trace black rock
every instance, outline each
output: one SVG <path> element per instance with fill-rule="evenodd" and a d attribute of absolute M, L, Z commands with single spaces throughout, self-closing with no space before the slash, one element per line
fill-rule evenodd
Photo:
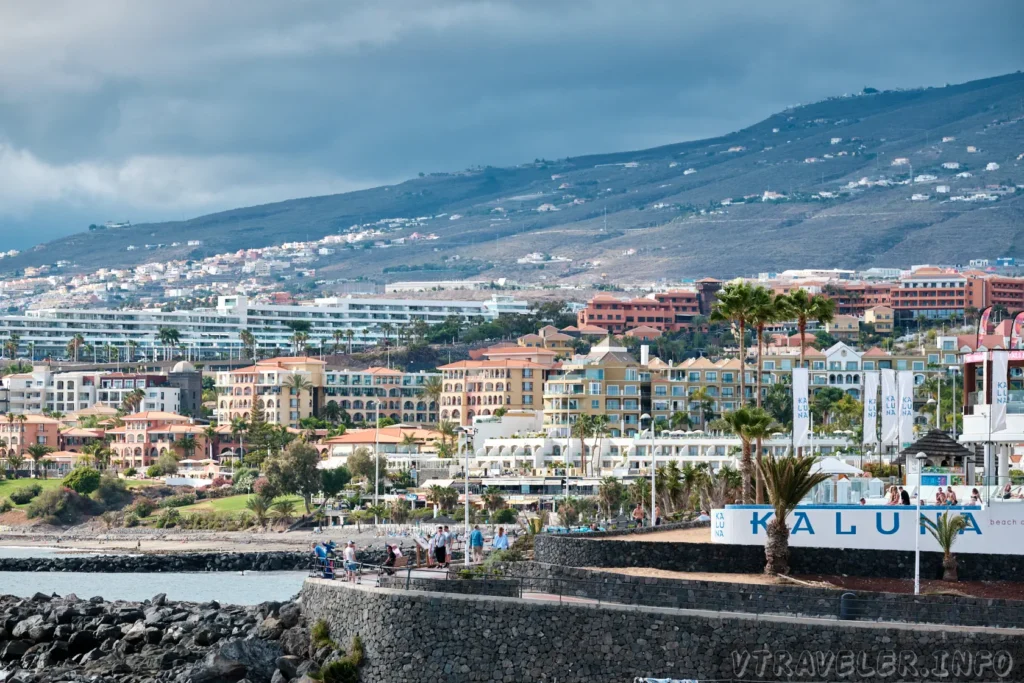
<path fill-rule="evenodd" d="M 298 666 L 303 662 L 300 657 L 292 655 L 286 655 L 277 659 L 276 664 L 278 670 L 284 675 L 286 679 L 296 678 Z"/>
<path fill-rule="evenodd" d="M 12 640 L 7 643 L 0 652 L 0 659 L 7 661 L 19 659 L 29 650 L 32 645 L 29 641 L 23 640 Z"/>
<path fill-rule="evenodd" d="M 11 631 L 14 638 L 20 638 L 27 635 L 32 628 L 42 625 L 44 622 L 44 617 L 40 614 L 35 614 L 18 622 Z"/>
<path fill-rule="evenodd" d="M 71 635 L 68 644 L 69 651 L 72 655 L 83 654 L 95 649 L 100 644 L 100 639 L 94 634 L 88 631 L 77 631 Z"/>
<path fill-rule="evenodd" d="M 220 638 L 220 634 L 212 628 L 202 627 L 196 631 L 194 638 L 195 644 L 202 646 L 208 646 L 214 644 Z"/>
<path fill-rule="evenodd" d="M 287 629 L 297 625 L 301 617 L 301 610 L 299 606 L 294 603 L 288 603 L 281 606 L 278 613 L 278 617 L 282 625 Z"/>
<path fill-rule="evenodd" d="M 165 593 L 159 593 L 152 598 L 150 602 L 155 606 L 160 607 L 164 606 L 167 602 L 167 598 Z"/>
<path fill-rule="evenodd" d="M 32 596 L 31 600 L 34 602 L 48 602 L 52 600 L 51 596 L 38 592 Z"/>

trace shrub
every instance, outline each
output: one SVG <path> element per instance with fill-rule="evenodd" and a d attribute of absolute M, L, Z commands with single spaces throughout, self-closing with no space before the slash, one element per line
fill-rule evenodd
<path fill-rule="evenodd" d="M 174 527 L 179 523 L 181 516 L 177 509 L 165 509 L 162 513 L 156 520 L 155 527 L 161 529 Z"/>
<path fill-rule="evenodd" d="M 137 474 L 137 469 L 133 467 L 131 467 L 124 471 L 124 475 L 126 478 L 135 477 Z"/>
<path fill-rule="evenodd" d="M 310 633 L 313 646 L 317 650 L 327 646 L 337 649 L 337 646 L 330 636 L 329 626 L 325 620 L 321 619 L 314 623 Z"/>
<path fill-rule="evenodd" d="M 142 498 L 134 503 L 130 508 L 130 513 L 135 515 L 138 518 L 147 518 L 156 508 L 155 504 L 151 501 L 145 498 Z"/>
<path fill-rule="evenodd" d="M 492 521 L 493 524 L 513 524 L 516 522 L 518 515 L 515 509 L 508 508 L 499 509 L 493 516 Z"/>
<path fill-rule="evenodd" d="M 13 504 L 10 499 L 4 498 L 0 500 L 0 513 L 4 513 L 9 511 L 13 508 Z"/>
<path fill-rule="evenodd" d="M 62 488 L 48 490 L 37 497 L 29 504 L 26 515 L 30 518 L 40 518 L 44 521 L 51 524 L 74 524 L 80 521 L 88 505 L 87 500 L 71 489 Z"/>
<path fill-rule="evenodd" d="M 92 467 L 84 466 L 76 466 L 73 470 L 66 475 L 62 483 L 65 488 L 71 489 L 80 494 L 87 495 L 93 492 L 99 487 L 101 476 L 100 472 Z"/>
<path fill-rule="evenodd" d="M 168 497 L 161 502 L 161 507 L 168 508 L 172 508 L 181 507 L 194 504 L 196 501 L 196 495 L 193 493 L 183 493 Z"/>
<path fill-rule="evenodd" d="M 223 486 L 228 483 L 224 476 L 217 475 L 211 482 L 211 486 L 214 487 L 219 488 Z"/>
<path fill-rule="evenodd" d="M 253 469 L 238 469 L 233 478 L 233 489 L 235 493 L 249 493 L 254 482 L 258 476 L 258 472 Z"/>
<path fill-rule="evenodd" d="M 94 500 L 108 510 L 118 509 L 122 507 L 130 500 L 131 496 L 123 480 L 110 473 L 104 473 L 101 477 L 98 486 L 91 496 Z"/>
<path fill-rule="evenodd" d="M 276 489 L 267 478 L 261 476 L 254 480 L 253 485 L 253 492 L 257 495 L 269 498 L 275 497 Z"/>
<path fill-rule="evenodd" d="M 147 478 L 157 478 L 163 475 L 163 469 L 158 465 L 152 465 L 147 468 L 146 473 Z"/>
<path fill-rule="evenodd" d="M 140 522 L 138 516 L 133 513 L 126 515 L 123 522 L 124 527 L 137 527 Z"/>
<path fill-rule="evenodd" d="M 360 637 L 356 635 L 352 640 L 349 653 L 341 658 L 330 662 L 320 669 L 320 679 L 325 683 L 358 683 L 360 676 L 359 670 L 364 660 L 364 648 Z"/>
<path fill-rule="evenodd" d="M 41 493 L 42 489 L 39 484 L 35 482 L 21 486 L 10 494 L 10 499 L 16 504 L 24 504 L 29 502 Z"/>

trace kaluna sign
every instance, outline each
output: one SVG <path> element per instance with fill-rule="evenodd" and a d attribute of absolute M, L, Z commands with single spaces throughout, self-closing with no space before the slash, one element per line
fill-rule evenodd
<path fill-rule="evenodd" d="M 915 545 L 914 532 L 921 534 L 921 549 L 925 551 L 940 551 L 938 544 L 917 518 L 916 506 L 848 506 L 822 505 L 798 507 L 787 519 L 790 530 L 790 546 L 807 547 L 912 550 Z M 955 546 L 957 553 L 1024 554 L 1024 503 L 1003 503 L 984 508 L 922 506 L 921 515 L 936 521 L 947 509 L 951 515 L 961 515 L 968 521 Z M 712 510 L 712 542 L 727 544 L 764 545 L 767 538 L 767 524 L 775 516 L 771 506 L 753 505 L 738 505 Z"/>

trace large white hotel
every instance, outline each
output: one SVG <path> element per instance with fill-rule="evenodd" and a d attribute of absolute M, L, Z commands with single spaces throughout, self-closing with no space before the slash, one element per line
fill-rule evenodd
<path fill-rule="evenodd" d="M 0 317 L 0 339 L 13 333 L 19 335 L 21 347 L 31 349 L 33 357 L 64 356 L 68 344 L 76 334 L 81 334 L 86 343 L 98 348 L 111 345 L 123 350 L 126 358 L 130 344 L 135 346 L 135 355 L 155 356 L 165 349 L 159 338 L 160 328 L 173 328 L 179 333 L 179 344 L 192 359 L 233 357 L 242 350 L 241 332 L 246 329 L 254 336 L 257 348 L 265 352 L 290 349 L 293 332 L 288 323 L 309 322 L 307 345 L 329 351 L 336 342 L 335 331 L 346 333 L 341 343 L 347 347 L 349 330 L 353 332 L 352 346 L 356 349 L 376 344 L 384 337 L 383 325 L 390 324 L 397 330 L 420 320 L 433 325 L 453 316 L 465 321 L 486 321 L 496 319 L 500 313 L 528 313 L 527 302 L 509 297 L 494 296 L 482 301 L 334 297 L 317 299 L 311 305 L 274 305 L 252 303 L 245 295 L 219 297 L 216 308 L 175 311 L 94 309 L 43 309 Z"/>

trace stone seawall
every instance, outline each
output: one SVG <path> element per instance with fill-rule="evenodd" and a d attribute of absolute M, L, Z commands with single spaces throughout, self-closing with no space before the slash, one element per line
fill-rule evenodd
<path fill-rule="evenodd" d="M 119 573 L 232 571 L 253 570 L 257 571 L 304 570 L 309 568 L 311 559 L 310 552 L 247 552 L 243 553 L 194 553 L 80 556 L 75 555 L 41 558 L 0 558 L 0 571 L 33 572 L 96 572 Z"/>
<path fill-rule="evenodd" d="M 636 576 L 529 562 L 516 562 L 499 565 L 502 572 L 521 581 L 523 590 L 638 605 L 816 617 L 838 618 L 843 610 L 842 596 L 846 595 L 846 618 L 873 621 L 895 621 L 955 625 L 961 624 L 1012 627 L 1024 626 L 1024 602 L 1014 600 L 986 599 L 957 596 L 923 596 L 865 591 L 849 591 L 788 585 L 766 585 Z"/>
<path fill-rule="evenodd" d="M 575 567 L 641 567 L 692 572 L 762 573 L 765 563 L 764 548 L 760 546 L 707 543 L 659 542 L 602 539 L 583 536 L 541 534 L 535 538 L 535 559 L 540 562 Z M 793 547 L 791 551 L 791 573 L 801 575 L 817 574 L 891 578 L 907 578 L 913 576 L 915 554 L 911 551 Z M 1018 580 L 1024 573 L 1024 555 L 961 554 L 957 556 L 959 564 L 959 575 L 962 580 Z M 927 579 L 940 579 L 942 574 L 942 554 L 937 552 L 921 552 L 921 576 Z"/>
<path fill-rule="evenodd" d="M 508 597 L 519 597 L 521 581 L 514 579 L 454 579 L 448 580 L 441 578 L 412 578 L 408 580 L 409 590 L 449 593 L 469 595 L 486 595 Z M 382 588 L 406 589 L 407 579 L 399 572 L 398 576 L 380 576 L 379 583 Z"/>
<path fill-rule="evenodd" d="M 303 609 L 311 623 L 324 619 L 336 641 L 345 642 L 359 634 L 367 651 L 361 678 L 378 683 L 462 683 L 472 681 L 557 681 L 561 683 L 621 683 L 637 676 L 778 681 L 829 681 L 928 680 L 972 681 L 1023 680 L 1024 671 L 1024 632 L 1018 630 L 858 623 L 792 617 L 725 615 L 714 612 L 616 605 L 558 604 L 508 598 L 411 592 L 308 579 L 302 590 Z"/>

